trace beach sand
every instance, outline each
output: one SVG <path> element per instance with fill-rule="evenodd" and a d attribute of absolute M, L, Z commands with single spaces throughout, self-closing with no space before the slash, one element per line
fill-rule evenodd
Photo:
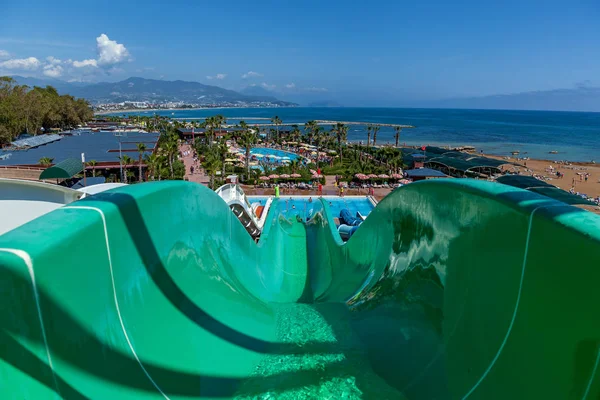
<path fill-rule="evenodd" d="M 576 192 L 584 193 L 589 196 L 594 197 L 600 196 L 600 165 L 588 163 L 571 163 L 571 165 L 560 164 L 553 161 L 543 160 L 517 160 L 511 157 L 510 161 L 525 165 L 528 171 L 523 168 L 519 168 L 521 175 L 537 175 L 547 178 L 546 182 L 569 192 L 572 186 Z M 549 167 L 553 167 L 555 171 L 559 171 L 564 174 L 563 178 L 558 179 Z M 577 173 L 590 173 L 587 182 L 582 175 L 577 175 Z M 490 155 L 485 155 L 486 157 L 504 160 L 504 158 Z"/>

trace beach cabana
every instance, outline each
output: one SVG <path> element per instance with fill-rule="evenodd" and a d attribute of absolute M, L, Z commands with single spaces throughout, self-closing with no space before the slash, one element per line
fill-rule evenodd
<path fill-rule="evenodd" d="M 63 161 L 43 170 L 39 177 L 40 180 L 49 179 L 68 179 L 83 171 L 83 164 L 80 160 L 73 158 L 68 158 Z"/>
<path fill-rule="evenodd" d="M 442 178 L 447 177 L 447 175 L 437 170 L 429 168 L 421 168 L 415 169 L 405 171 L 408 177 L 414 181 L 422 180 L 432 178 Z"/>
<path fill-rule="evenodd" d="M 531 176 L 515 175 L 505 175 L 496 179 L 496 182 L 507 185 L 523 189 L 543 195 L 570 205 L 585 205 L 596 206 L 596 204 L 587 200 L 580 196 L 561 189 L 555 186 Z"/>

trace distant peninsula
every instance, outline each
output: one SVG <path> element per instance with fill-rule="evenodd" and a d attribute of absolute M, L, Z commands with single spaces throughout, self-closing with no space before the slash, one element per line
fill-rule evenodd
<path fill-rule="evenodd" d="M 42 79 L 14 76 L 13 78 L 20 84 L 43 87 L 52 86 L 62 93 L 68 93 L 72 96 L 88 100 L 94 107 L 96 111 L 118 111 L 124 109 L 159 109 L 192 108 L 241 107 L 295 107 L 299 104 L 278 99 L 272 96 L 265 96 L 245 94 L 215 86 L 180 80 L 172 81 L 149 79 L 134 77 L 118 82 L 105 82 L 85 84 L 79 83 L 71 83 L 54 79 Z"/>

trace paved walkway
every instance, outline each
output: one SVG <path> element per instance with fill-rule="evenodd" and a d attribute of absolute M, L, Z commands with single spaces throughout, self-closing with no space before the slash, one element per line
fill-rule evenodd
<path fill-rule="evenodd" d="M 194 151 L 189 144 L 182 144 L 179 150 L 183 155 L 182 160 L 184 163 L 186 172 L 183 178 L 189 181 L 199 183 L 208 186 L 209 182 L 209 177 L 201 166 L 199 162 L 194 162 Z M 191 169 L 192 165 L 194 168 L 194 174 L 191 173 Z"/>

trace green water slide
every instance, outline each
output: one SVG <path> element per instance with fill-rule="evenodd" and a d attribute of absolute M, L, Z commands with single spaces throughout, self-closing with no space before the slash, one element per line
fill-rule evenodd
<path fill-rule="evenodd" d="M 0 237 L 0 393 L 2 399 L 351 399 L 600 399 L 600 218 L 593 214 L 523 190 L 493 183 L 455 179 L 409 184 L 384 199 L 345 245 L 340 239 L 326 203 L 310 221 L 286 220 L 272 211 L 258 245 L 254 242 L 220 197 L 198 184 L 171 181 L 127 186 L 69 204 Z"/>

